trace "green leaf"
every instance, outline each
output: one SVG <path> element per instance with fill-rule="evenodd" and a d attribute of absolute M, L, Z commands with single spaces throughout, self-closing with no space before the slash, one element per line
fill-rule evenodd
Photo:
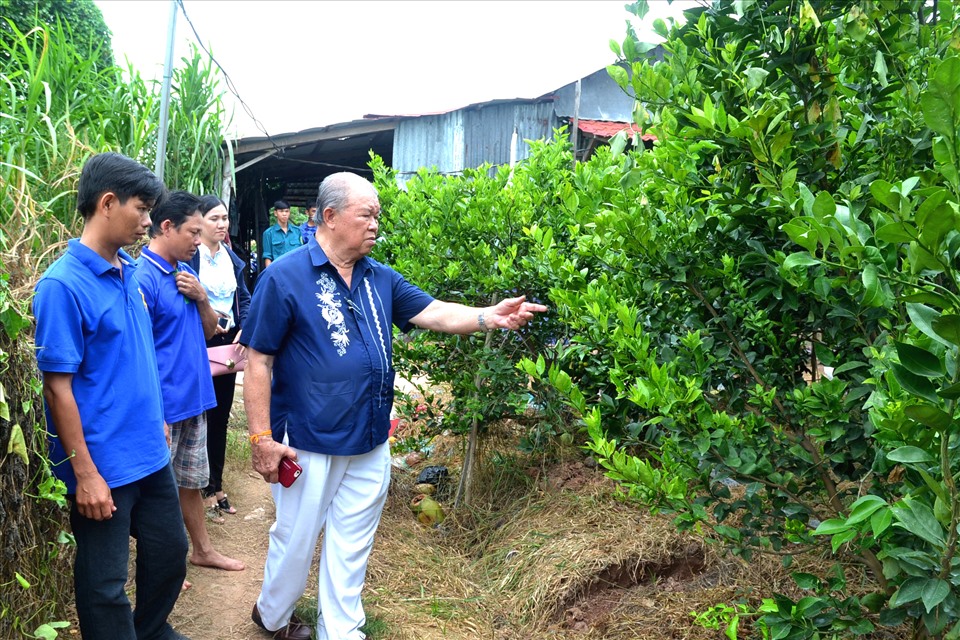
<path fill-rule="evenodd" d="M 22 429 L 19 424 L 14 424 L 11 429 L 8 444 L 7 453 L 12 453 L 16 455 L 23 461 L 24 465 L 29 466 L 29 457 Z"/>
<path fill-rule="evenodd" d="M 878 271 L 876 266 L 872 264 L 867 264 L 864 268 L 861 276 L 864 286 L 864 293 L 862 301 L 863 305 L 871 307 L 884 307 L 888 300 L 878 276 Z"/>
<path fill-rule="evenodd" d="M 747 77 L 747 81 L 746 85 L 748 90 L 755 90 L 761 86 L 769 74 L 769 71 L 762 68 L 752 67 L 745 70 L 745 74 Z"/>
<path fill-rule="evenodd" d="M 891 598 L 889 605 L 892 607 L 896 607 L 919 600 L 922 597 L 923 589 L 927 580 L 926 578 L 911 577 L 903 582 Z"/>
<path fill-rule="evenodd" d="M 874 180 L 870 186 L 870 191 L 876 200 L 894 212 L 899 214 L 900 206 L 900 195 L 893 191 L 893 184 L 884 180 Z"/>
<path fill-rule="evenodd" d="M 799 252 L 788 255 L 783 264 L 784 268 L 789 269 L 801 266 L 806 267 L 820 264 L 820 261 L 808 253 Z"/>
<path fill-rule="evenodd" d="M 866 495 L 855 501 L 851 506 L 850 515 L 845 522 L 850 525 L 859 523 L 871 517 L 873 513 L 882 508 L 887 506 L 887 502 L 878 496 L 872 495 Z"/>
<path fill-rule="evenodd" d="M 950 315 L 942 315 L 932 322 L 932 327 L 935 333 L 954 345 L 960 345 L 960 315 L 948 314 Z"/>
<path fill-rule="evenodd" d="M 887 67 L 881 49 L 877 48 L 876 53 L 873 71 L 877 77 L 881 87 L 885 87 L 888 85 L 887 74 Z"/>
<path fill-rule="evenodd" d="M 617 156 L 623 153 L 628 140 L 626 130 L 623 130 L 614 135 L 609 144 L 611 149 L 612 155 Z"/>
<path fill-rule="evenodd" d="M 831 540 L 831 545 L 833 553 L 837 553 L 838 549 L 844 544 L 853 540 L 857 534 L 857 530 L 852 528 L 847 531 L 837 534 Z"/>
<path fill-rule="evenodd" d="M 918 227 L 923 228 L 931 221 L 931 218 L 942 215 L 944 211 L 943 205 L 949 196 L 949 191 L 944 188 L 938 188 L 927 196 L 918 208 L 916 214 L 916 223 Z"/>
<path fill-rule="evenodd" d="M 813 574 L 799 572 L 795 572 L 790 575 L 800 589 L 814 590 L 818 588 L 821 582 L 819 577 Z"/>
<path fill-rule="evenodd" d="M 833 518 L 820 523 L 813 533 L 815 535 L 833 535 L 844 532 L 850 529 L 850 527 L 845 519 L 839 518 Z"/>
<path fill-rule="evenodd" d="M 894 462 L 909 464 L 928 462 L 932 462 L 933 458 L 929 453 L 917 447 L 908 445 L 900 447 L 887 453 L 886 458 Z"/>
<path fill-rule="evenodd" d="M 833 373 L 835 377 L 840 374 L 852 370 L 869 366 L 867 363 L 860 361 L 850 361 L 842 364 L 834 369 Z"/>
<path fill-rule="evenodd" d="M 960 398 L 960 383 L 956 383 L 943 388 L 938 391 L 938 395 L 946 399 L 953 399 Z"/>
<path fill-rule="evenodd" d="M 56 629 L 61 628 L 68 628 L 71 623 L 64 621 L 57 621 L 40 625 L 34 632 L 34 637 L 39 639 L 48 640 L 55 640 L 59 635 Z"/>
<path fill-rule="evenodd" d="M 28 580 L 22 576 L 19 572 L 15 572 L 15 577 L 17 581 L 23 589 L 28 589 L 32 586 Z"/>
<path fill-rule="evenodd" d="M 914 395 L 928 400 L 934 403 L 938 402 L 934 384 L 927 378 L 915 375 L 901 365 L 893 363 L 892 368 L 896 380 L 902 385 L 905 390 Z"/>
<path fill-rule="evenodd" d="M 609 65 L 606 69 L 610 77 L 622 88 L 626 89 L 630 83 L 629 74 L 624 68 L 618 65 Z"/>
<path fill-rule="evenodd" d="M 938 408 L 927 405 L 912 405 L 905 408 L 904 413 L 909 417 L 927 426 L 940 431 L 948 429 L 952 422 L 951 416 Z"/>
<path fill-rule="evenodd" d="M 822 191 L 817 194 L 813 204 L 813 214 L 819 221 L 826 217 L 835 215 L 837 209 L 836 204 L 832 196 L 827 191 Z"/>
<path fill-rule="evenodd" d="M 916 239 L 919 235 L 915 227 L 909 223 L 903 222 L 895 222 L 886 224 L 878 228 L 875 234 L 877 238 L 886 242 L 895 243 L 901 243 L 910 242 Z"/>
<path fill-rule="evenodd" d="M 926 350 L 911 344 L 895 341 L 895 345 L 901 364 L 911 372 L 917 375 L 931 378 L 943 376 L 943 367 L 939 357 Z"/>
<path fill-rule="evenodd" d="M 882 533 L 888 529 L 892 522 L 893 518 L 892 512 L 888 509 L 876 511 L 872 516 L 870 524 L 872 533 L 875 538 L 879 537 Z"/>
<path fill-rule="evenodd" d="M 951 140 L 956 137 L 958 109 L 957 98 L 957 88 L 960 84 L 960 61 L 955 57 L 950 57 L 943 61 L 933 74 L 933 80 L 925 91 L 921 95 L 920 103 L 925 122 L 929 128 Z"/>
<path fill-rule="evenodd" d="M 785 224 L 781 227 L 791 240 L 811 253 L 815 251 L 818 245 L 818 234 L 810 227 L 795 220 Z"/>
<path fill-rule="evenodd" d="M 922 291 L 900 298 L 900 301 L 907 303 L 919 303 L 933 305 L 941 309 L 945 309 L 952 306 L 952 303 L 945 297 L 939 294 L 927 291 Z"/>
<path fill-rule="evenodd" d="M 921 303 L 907 303 L 906 307 L 909 317 L 913 323 L 921 332 L 947 347 L 953 347 L 953 345 L 938 334 L 933 328 L 933 322 L 940 317 L 940 313 L 933 309 Z"/>
<path fill-rule="evenodd" d="M 946 598 L 950 591 L 949 583 L 942 579 L 938 578 L 930 578 L 923 587 L 921 599 L 927 612 L 930 612 Z"/>
<path fill-rule="evenodd" d="M 899 527 L 916 536 L 932 544 L 939 550 L 943 550 L 945 544 L 943 535 L 944 531 L 930 508 L 924 504 L 913 500 L 905 499 L 891 507 L 894 517 L 897 521 L 894 526 Z"/>
<path fill-rule="evenodd" d="M 821 23 L 815 11 L 808 0 L 803 0 L 803 4 L 801 5 L 800 16 L 800 21 L 801 29 L 805 28 L 810 25 L 817 29 L 821 28 Z"/>

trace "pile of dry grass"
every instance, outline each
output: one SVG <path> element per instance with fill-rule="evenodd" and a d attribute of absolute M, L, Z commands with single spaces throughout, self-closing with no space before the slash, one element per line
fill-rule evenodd
<path fill-rule="evenodd" d="M 518 639 L 522 638 L 631 639 L 712 639 L 723 637 L 723 629 L 707 629 L 697 625 L 692 614 L 722 603 L 746 602 L 752 608 L 759 606 L 762 598 L 779 592 L 796 599 L 803 597 L 790 577 L 791 570 L 826 575 L 830 558 L 804 557 L 785 570 L 778 555 L 757 555 L 748 563 L 725 553 L 699 535 L 679 533 L 666 515 L 652 515 L 619 499 L 615 485 L 570 449 L 564 458 L 528 457 L 517 452 L 513 430 L 506 428 L 488 437 L 478 480 L 477 504 L 453 514 L 438 528 L 416 527 L 409 506 L 415 474 L 396 472 L 368 573 L 367 613 L 384 621 L 391 639 L 475 638 Z M 848 569 L 849 585 L 868 582 L 858 567 Z M 742 617 L 740 637 L 751 637 L 750 615 Z M 425 464 L 443 464 L 447 461 L 430 459 Z M 875 637 L 896 637 L 885 632 Z"/>

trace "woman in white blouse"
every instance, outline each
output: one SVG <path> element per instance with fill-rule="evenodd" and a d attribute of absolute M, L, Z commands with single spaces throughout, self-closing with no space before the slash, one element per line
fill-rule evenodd
<path fill-rule="evenodd" d="M 229 247 L 229 216 L 225 205 L 216 195 L 202 196 L 200 210 L 203 216 L 200 246 L 191 263 L 207 293 L 210 303 L 221 318 L 216 333 L 207 343 L 208 347 L 237 343 L 250 303 L 250 294 L 243 275 L 245 264 Z M 236 373 L 213 377 L 217 406 L 207 412 L 207 446 L 210 469 L 209 483 L 204 492 L 205 497 L 214 496 L 219 510 L 224 513 L 235 514 L 236 510 L 229 502 L 222 485 L 228 421 L 234 397 Z"/>

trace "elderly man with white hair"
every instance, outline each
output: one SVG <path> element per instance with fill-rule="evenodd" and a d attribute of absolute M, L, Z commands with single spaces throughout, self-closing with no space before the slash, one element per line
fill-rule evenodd
<path fill-rule="evenodd" d="M 484 309 L 435 300 L 388 267 L 368 257 L 376 242 L 381 212 L 377 191 L 370 182 L 350 172 L 329 175 L 319 187 L 316 240 L 296 249 L 264 273 L 256 289 L 241 342 L 249 347 L 244 389 L 254 468 L 267 482 L 278 483 L 281 458 L 294 458 L 303 469 L 299 479 L 288 487 L 272 484 L 277 517 L 272 527 L 262 589 L 251 615 L 257 624 L 281 640 L 309 639 L 309 629 L 292 617 L 295 604 L 304 591 L 315 545 L 321 530 L 325 535 L 319 564 L 318 640 L 360 640 L 365 619 L 361 599 L 368 559 L 391 479 L 388 434 L 394 387 L 391 324 L 405 331 L 415 327 L 455 334 L 518 328 L 547 307 L 527 302 L 521 295 Z"/>

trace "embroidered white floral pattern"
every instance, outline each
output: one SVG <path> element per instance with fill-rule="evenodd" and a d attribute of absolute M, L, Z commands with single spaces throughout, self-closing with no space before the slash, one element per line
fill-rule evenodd
<path fill-rule="evenodd" d="M 316 283 L 320 288 L 320 292 L 315 294 L 319 302 L 317 306 L 321 308 L 321 315 L 327 323 L 327 330 L 332 329 L 330 336 L 339 356 L 344 356 L 350 341 L 348 335 L 349 331 L 346 327 L 343 314 L 340 310 L 342 304 L 336 291 L 336 285 L 333 279 L 324 272 Z"/>

